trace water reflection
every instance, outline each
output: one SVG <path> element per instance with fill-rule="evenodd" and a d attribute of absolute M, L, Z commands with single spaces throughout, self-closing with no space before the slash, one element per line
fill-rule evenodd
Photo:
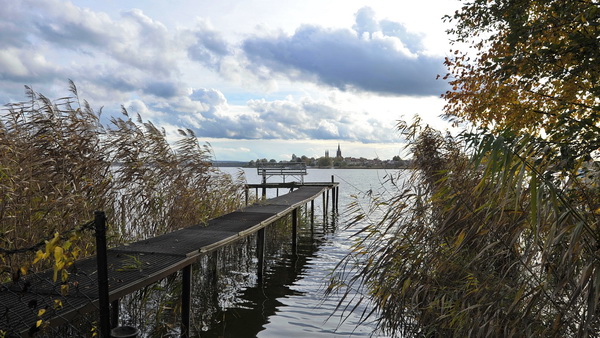
<path fill-rule="evenodd" d="M 368 304 L 362 304 L 355 313 L 343 313 L 334 311 L 340 298 L 332 297 L 324 300 L 324 288 L 337 263 L 351 250 L 351 237 L 356 230 L 346 228 L 344 210 L 346 205 L 356 197 L 350 196 L 380 187 L 382 179 L 388 172 L 372 170 L 310 170 L 311 181 L 329 181 L 333 174 L 340 183 L 340 215 L 323 217 L 321 197 L 316 199 L 314 232 L 309 222 L 301 223 L 298 241 L 298 256 L 293 256 L 290 244 L 290 222 L 267 227 L 266 270 L 262 287 L 257 285 L 256 274 L 256 236 L 248 237 L 244 246 L 246 261 L 227 266 L 222 260 L 235 262 L 241 252 L 233 252 L 241 249 L 229 248 L 230 252 L 219 252 L 216 260 L 219 265 L 214 274 L 217 283 L 213 290 L 219 290 L 218 296 L 207 294 L 203 301 L 198 300 L 198 306 L 195 311 L 201 311 L 205 320 L 196 327 L 195 333 L 202 337 L 351 337 L 369 337 L 376 336 L 373 323 L 363 322 L 360 313 L 368 310 Z M 250 184 L 259 180 L 248 175 Z M 307 216 L 304 211 L 300 215 Z M 214 304 L 207 308 L 208 303 Z M 252 174 L 252 170 L 245 173 Z"/>
<path fill-rule="evenodd" d="M 290 232 L 282 236 L 288 226 L 278 225 L 279 229 L 267 233 L 267 253 L 267 269 L 264 276 L 263 286 L 255 283 L 240 290 L 236 293 L 237 302 L 220 310 L 215 314 L 218 320 L 212 323 L 211 327 L 199 333 L 201 337 L 254 337 L 265 329 L 265 325 L 270 322 L 270 318 L 280 312 L 282 308 L 287 306 L 283 300 L 305 295 L 305 293 L 294 288 L 294 284 L 307 273 L 309 260 L 316 255 L 323 240 L 323 234 L 312 234 L 308 226 L 304 225 L 299 233 L 296 255 L 292 254 L 289 238 L 287 242 L 285 237 L 289 237 Z"/>

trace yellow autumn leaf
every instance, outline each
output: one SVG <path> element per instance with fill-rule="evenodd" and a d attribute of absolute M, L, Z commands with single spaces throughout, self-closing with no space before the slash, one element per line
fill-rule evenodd
<path fill-rule="evenodd" d="M 40 250 L 38 250 L 34 259 L 33 264 L 37 263 L 39 261 L 47 258 L 47 257 L 46 253 L 45 253 Z"/>
<path fill-rule="evenodd" d="M 51 240 L 46 242 L 46 252 L 51 252 L 56 245 L 59 240 L 60 240 L 59 234 L 57 231 L 54 236 Z"/>
<path fill-rule="evenodd" d="M 46 309 L 40 309 L 38 312 L 38 317 L 41 317 L 46 311 Z"/>
<path fill-rule="evenodd" d="M 58 246 L 54 248 L 54 257 L 57 262 L 61 260 L 64 260 L 64 250 L 62 247 Z"/>
<path fill-rule="evenodd" d="M 73 243 L 69 240 L 65 242 L 62 247 L 65 250 L 69 250 L 72 244 Z"/>
<path fill-rule="evenodd" d="M 40 327 L 43 322 L 43 320 L 41 319 L 36 322 L 36 327 Z"/>

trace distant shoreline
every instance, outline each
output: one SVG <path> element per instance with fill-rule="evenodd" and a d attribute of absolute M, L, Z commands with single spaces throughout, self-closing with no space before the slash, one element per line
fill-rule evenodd
<path fill-rule="evenodd" d="M 338 169 L 342 170 L 353 169 L 404 169 L 410 169 L 410 167 L 402 166 L 404 167 L 382 167 L 384 166 L 377 167 L 373 167 L 351 166 L 348 166 L 344 167 L 307 167 L 307 169 Z M 214 167 L 219 168 L 250 168 L 248 169 L 256 168 L 255 166 L 239 165 L 226 165 L 221 164 L 219 165 L 213 165 Z"/>

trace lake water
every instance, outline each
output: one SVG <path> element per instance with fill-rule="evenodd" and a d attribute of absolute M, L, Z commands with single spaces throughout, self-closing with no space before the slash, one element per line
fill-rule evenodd
<path fill-rule="evenodd" d="M 215 327 L 207 328 L 201 337 L 357 337 L 382 336 L 374 333 L 374 322 L 360 323 L 360 313 L 364 308 L 360 309 L 354 314 L 334 312 L 340 298 L 333 297 L 324 299 L 324 291 L 330 274 L 336 265 L 351 249 L 350 237 L 357 229 L 347 229 L 344 224 L 348 216 L 345 212 L 345 207 L 355 196 L 370 190 L 379 191 L 386 175 L 394 171 L 367 169 L 309 169 L 304 182 L 331 182 L 332 174 L 335 181 L 340 183 L 339 190 L 339 214 L 335 223 L 330 216 L 327 222 L 323 224 L 321 198 L 315 199 L 315 226 L 312 232 L 309 226 L 299 230 L 298 249 L 298 257 L 283 253 L 269 258 L 263 288 L 254 284 L 237 291 L 233 299 L 229 299 L 228 306 L 219 315 L 222 319 Z M 243 169 L 248 183 L 260 183 L 261 179 L 253 168 L 221 168 L 221 170 L 235 175 Z M 270 189 L 267 197 L 275 196 L 276 192 Z M 279 177 L 272 177 L 267 182 L 277 182 Z M 284 194 L 285 190 L 280 190 L 279 194 Z"/>

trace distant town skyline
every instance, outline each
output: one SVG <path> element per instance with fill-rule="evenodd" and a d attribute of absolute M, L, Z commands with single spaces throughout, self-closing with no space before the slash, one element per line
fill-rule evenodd
<path fill-rule="evenodd" d="M 380 156 L 377 152 L 373 152 L 374 156 L 354 155 L 351 149 L 347 152 L 343 146 L 345 144 L 340 142 L 341 143 L 336 143 L 335 147 L 329 148 L 326 147 L 322 148 L 321 153 L 315 154 L 309 154 L 301 152 L 292 152 L 289 157 L 283 157 L 279 158 L 271 157 L 260 157 L 248 159 L 227 159 L 222 161 L 240 161 L 238 162 L 254 161 L 258 159 L 263 159 L 281 161 L 290 161 L 294 156 L 299 157 L 305 156 L 309 158 L 314 158 L 316 159 L 327 156 L 334 158 L 338 157 L 338 146 L 342 158 L 356 158 L 377 159 L 386 160 L 391 159 L 396 156 L 400 156 L 403 160 L 406 156 L 406 152 L 401 151 L 402 144 L 399 143 L 395 150 L 392 146 L 388 151 L 382 152 L 390 156 Z M 368 155 L 368 152 L 364 153 Z"/>

